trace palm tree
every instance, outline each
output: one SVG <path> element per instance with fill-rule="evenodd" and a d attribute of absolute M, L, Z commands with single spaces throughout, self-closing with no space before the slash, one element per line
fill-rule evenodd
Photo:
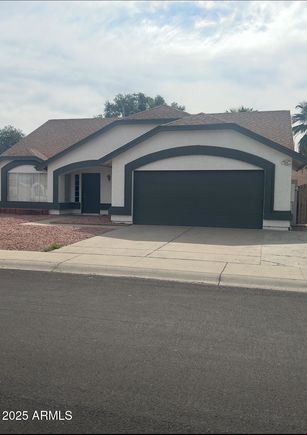
<path fill-rule="evenodd" d="M 299 113 L 294 114 L 292 118 L 292 123 L 297 125 L 293 125 L 292 129 L 295 136 L 298 135 L 302 135 L 298 143 L 299 145 L 299 150 L 301 154 L 307 155 L 307 101 L 299 103 L 296 107 L 296 109 L 299 109 Z"/>
<path fill-rule="evenodd" d="M 230 113 L 245 112 L 249 112 L 256 111 L 252 108 L 246 107 L 242 105 L 237 108 L 231 108 L 228 110 L 226 110 L 226 113 Z"/>

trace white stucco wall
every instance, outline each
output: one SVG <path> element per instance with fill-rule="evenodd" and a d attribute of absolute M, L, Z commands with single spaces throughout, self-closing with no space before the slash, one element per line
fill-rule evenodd
<path fill-rule="evenodd" d="M 283 230 L 281 231 L 287 230 L 289 229 L 290 223 L 289 221 L 271 220 L 265 220 L 264 218 L 263 223 L 263 229 L 266 229 L 271 230 L 269 229 L 278 230 Z"/>
<path fill-rule="evenodd" d="M 155 125 L 151 123 L 147 124 L 127 125 L 117 126 L 97 137 L 90 140 L 59 158 L 49 164 L 48 169 L 48 186 L 50 187 L 48 190 L 48 201 L 53 202 L 53 172 L 57 169 L 70 164 L 80 162 L 87 160 L 96 160 L 101 158 L 133 139 L 155 127 Z"/>
<path fill-rule="evenodd" d="M 148 164 L 138 168 L 137 170 L 145 171 L 166 170 L 259 170 L 258 167 L 244 162 L 226 158 L 220 157 L 218 158 L 213 156 L 195 155 L 190 156 L 181 156 L 170 158 L 165 159 Z"/>
<path fill-rule="evenodd" d="M 46 171 L 37 171 L 33 165 L 22 165 L 15 167 L 10 170 L 9 173 L 46 173 Z"/>
<path fill-rule="evenodd" d="M 274 210 L 286 211 L 290 211 L 291 187 L 291 174 L 292 170 L 291 165 L 287 166 L 282 162 L 286 159 L 290 159 L 286 155 L 242 134 L 235 131 L 229 130 L 211 131 L 198 130 L 194 131 L 177 131 L 161 132 L 113 159 L 112 166 L 112 206 L 124 206 L 124 168 L 126 164 L 140 157 L 163 149 L 174 148 L 182 146 L 196 145 L 217 146 L 235 149 L 259 156 L 275 164 L 275 187 Z M 235 169 L 243 169 L 242 162 L 237 161 L 234 163 L 230 164 L 227 159 L 211 156 L 202 158 L 196 156 L 198 161 L 197 166 L 198 169 L 206 169 L 210 166 L 215 169 L 226 169 L 230 165 Z M 167 161 L 162 161 L 152 164 L 151 168 L 160 169 L 173 169 L 182 167 L 182 162 L 174 158 Z M 196 167 L 196 159 L 189 157 L 189 161 Z M 184 157 L 185 163 L 188 158 Z M 186 163 L 186 169 L 189 169 Z"/>

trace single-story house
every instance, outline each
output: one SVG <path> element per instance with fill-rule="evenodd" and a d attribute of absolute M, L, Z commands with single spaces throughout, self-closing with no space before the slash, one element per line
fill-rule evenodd
<path fill-rule="evenodd" d="M 124 118 L 57 119 L 48 121 L 0 155 L 1 185 L 0 208 L 5 209 L 47 210 L 51 213 L 81 213 L 88 214 L 109 213 L 112 221 L 128 223 L 249 228 L 266 228 L 289 229 L 291 221 L 291 205 L 293 201 L 292 171 L 306 166 L 306 158 L 294 151 L 290 111 L 263 111 L 255 112 L 199 114 L 192 115 L 166 105 L 162 105 Z"/>

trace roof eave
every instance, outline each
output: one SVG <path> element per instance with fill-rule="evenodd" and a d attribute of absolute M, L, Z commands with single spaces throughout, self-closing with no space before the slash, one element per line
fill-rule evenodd
<path fill-rule="evenodd" d="M 24 155 L 8 156 L 1 156 L 0 154 L 0 161 L 9 160 L 9 161 L 12 160 L 36 160 L 39 162 L 44 162 L 44 160 L 36 156 L 32 155 L 22 156 Z"/>
<path fill-rule="evenodd" d="M 293 159 L 293 169 L 294 169 L 298 172 L 299 170 L 303 170 L 307 165 L 307 159 L 305 156 L 304 161 L 302 164 L 302 160 L 297 160 Z"/>

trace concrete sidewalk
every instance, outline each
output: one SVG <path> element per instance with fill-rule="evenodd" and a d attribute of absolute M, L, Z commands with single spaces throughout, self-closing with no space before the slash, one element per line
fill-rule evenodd
<path fill-rule="evenodd" d="M 153 226 L 131 226 L 120 228 L 102 235 L 87 239 L 52 252 L 0 251 L 0 268 L 11 268 L 52 271 L 57 272 L 150 278 L 213 284 L 220 286 L 236 286 L 282 290 L 307 291 L 307 233 L 298 231 L 290 232 L 279 232 L 273 231 L 178 227 Z"/>

